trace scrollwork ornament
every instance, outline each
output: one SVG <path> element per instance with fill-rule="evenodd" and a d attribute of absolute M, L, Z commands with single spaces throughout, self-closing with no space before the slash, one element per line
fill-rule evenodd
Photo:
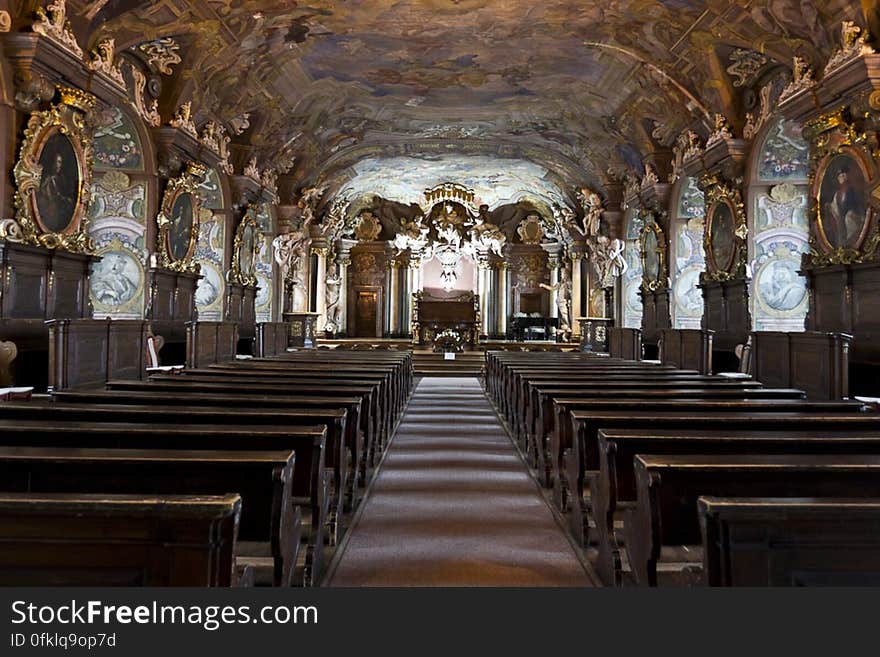
<path fill-rule="evenodd" d="M 201 203 L 198 188 L 207 170 L 202 164 L 190 163 L 184 173 L 168 182 L 157 219 L 158 230 L 157 247 L 158 263 L 162 268 L 181 273 L 199 273 L 201 267 L 195 258 L 195 247 L 199 232 Z M 190 231 L 182 230 L 181 235 L 188 238 L 186 253 L 179 257 L 174 254 L 170 241 L 172 231 L 178 218 L 174 213 L 181 196 L 189 196 L 192 218 Z"/>
<path fill-rule="evenodd" d="M 77 89 L 58 86 L 60 101 L 47 110 L 32 113 L 28 121 L 18 161 L 12 171 L 16 183 L 15 204 L 17 229 L 6 226 L 3 237 L 29 244 L 77 253 L 94 254 L 94 249 L 88 234 L 88 212 L 91 198 L 92 150 L 92 135 L 86 118 L 96 101 L 93 96 Z M 51 145 L 53 154 L 52 163 L 58 169 L 48 172 L 44 171 L 43 152 L 46 145 Z M 63 183 L 71 189 L 61 190 L 55 185 Z M 45 217 L 41 213 L 41 207 L 48 213 Z M 64 153 L 57 150 L 60 144 Z M 49 217 L 50 210 L 56 211 Z"/>

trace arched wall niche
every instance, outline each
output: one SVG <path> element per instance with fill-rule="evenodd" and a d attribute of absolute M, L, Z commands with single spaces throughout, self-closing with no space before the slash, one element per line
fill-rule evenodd
<path fill-rule="evenodd" d="M 90 295 L 95 318 L 138 319 L 144 317 L 146 273 L 151 241 L 156 228 L 151 228 L 155 214 L 156 184 L 152 141 L 141 120 L 126 108 L 105 104 L 96 110 L 94 117 L 94 170 L 90 211 L 90 235 L 102 260 L 94 266 L 90 282 Z"/>
<path fill-rule="evenodd" d="M 643 304 L 639 293 L 642 282 L 642 263 L 640 255 L 640 234 L 643 227 L 643 222 L 638 213 L 638 208 L 630 206 L 626 211 L 624 217 L 624 237 L 626 244 L 624 255 L 628 268 L 621 281 L 621 307 L 622 325 L 626 328 L 641 328 Z"/>
<path fill-rule="evenodd" d="M 801 127 L 776 116 L 757 139 L 749 163 L 748 179 L 749 261 L 752 276 L 750 294 L 751 313 L 754 330 L 773 331 L 803 331 L 809 300 L 805 279 L 798 274 L 801 262 L 801 254 L 809 251 L 809 225 L 808 221 L 809 191 L 808 185 L 809 147 L 801 135 Z"/>
<path fill-rule="evenodd" d="M 700 329 L 704 308 L 702 293 L 699 287 L 700 275 L 706 267 L 703 239 L 705 224 L 705 198 L 694 177 L 684 176 L 678 182 L 672 198 L 669 257 L 672 288 L 671 292 L 672 302 L 671 306 L 673 327 L 681 329 Z"/>
<path fill-rule="evenodd" d="M 279 314 L 283 286 L 275 285 L 277 280 L 276 267 L 274 256 L 273 243 L 277 230 L 276 206 L 268 203 L 263 203 L 256 217 L 262 235 L 262 239 L 255 268 L 258 288 L 255 305 L 257 322 L 272 322 Z"/>
<path fill-rule="evenodd" d="M 219 321 L 224 319 L 224 309 L 226 286 L 226 273 L 231 267 L 230 256 L 230 236 L 234 231 L 231 225 L 232 215 L 228 210 L 229 192 L 225 177 L 215 169 L 209 169 L 198 189 L 202 202 L 202 214 L 196 253 L 196 257 L 201 267 L 201 278 L 196 293 L 196 305 L 200 320 L 211 321 Z"/>

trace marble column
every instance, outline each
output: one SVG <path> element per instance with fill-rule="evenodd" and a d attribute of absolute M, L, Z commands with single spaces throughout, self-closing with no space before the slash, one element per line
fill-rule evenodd
<path fill-rule="evenodd" d="M 400 263 L 395 259 L 388 260 L 389 276 L 389 282 L 387 298 L 389 323 L 388 328 L 389 335 L 393 337 L 401 333 L 401 328 L 399 324 L 401 319 L 400 306 Z"/>
<path fill-rule="evenodd" d="M 575 319 L 584 316 L 584 310 L 582 306 L 582 296 L 583 284 L 582 269 L 583 253 L 577 252 L 573 252 L 571 256 L 572 264 L 571 268 L 572 284 L 571 305 L 572 303 L 571 313 L 573 326 L 572 327 L 573 335 L 580 336 L 581 332 L 580 322 Z"/>
<path fill-rule="evenodd" d="M 500 262 L 498 268 L 498 310 L 499 314 L 498 321 L 498 332 L 502 339 L 506 337 L 508 327 L 509 305 L 509 265 L 505 262 Z"/>
<path fill-rule="evenodd" d="M 358 241 L 342 239 L 339 245 L 339 254 L 337 258 L 341 283 L 340 292 L 339 307 L 341 310 L 340 315 L 338 332 L 343 335 L 347 335 L 348 321 L 348 297 L 349 279 L 348 272 L 351 261 L 351 250 L 357 243 Z"/>
<path fill-rule="evenodd" d="M 407 311 L 405 315 L 404 325 L 401 332 L 407 334 L 411 333 L 412 320 L 414 313 L 414 295 L 422 289 L 421 276 L 421 256 L 413 254 L 410 258 L 408 272 L 408 278 L 407 297 L 405 305 Z"/>

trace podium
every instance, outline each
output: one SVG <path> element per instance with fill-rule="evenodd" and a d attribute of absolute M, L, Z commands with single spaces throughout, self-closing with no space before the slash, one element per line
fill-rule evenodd
<path fill-rule="evenodd" d="M 283 313 L 283 321 L 289 325 L 288 348 L 313 348 L 315 344 L 314 345 L 317 320 L 320 314 L 315 312 L 287 312 Z"/>

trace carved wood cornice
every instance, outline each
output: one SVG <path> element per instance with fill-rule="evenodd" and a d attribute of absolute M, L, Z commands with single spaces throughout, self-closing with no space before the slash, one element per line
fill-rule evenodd
<path fill-rule="evenodd" d="M 123 105 L 128 103 L 127 91 L 106 75 L 89 70 L 82 58 L 54 39 L 37 33 L 12 32 L 0 34 L 5 55 L 14 72 L 16 89 L 16 104 L 21 111 L 30 112 L 38 108 L 39 104 L 50 100 L 56 84 L 63 84 L 81 89 L 110 104 Z"/>
<path fill-rule="evenodd" d="M 175 177 L 183 171 L 188 162 L 197 162 L 208 168 L 216 168 L 220 163 L 220 156 L 214 151 L 199 141 L 198 137 L 185 130 L 169 126 L 162 126 L 151 129 L 151 133 L 156 149 L 159 175 L 163 178 L 168 179 Z"/>

